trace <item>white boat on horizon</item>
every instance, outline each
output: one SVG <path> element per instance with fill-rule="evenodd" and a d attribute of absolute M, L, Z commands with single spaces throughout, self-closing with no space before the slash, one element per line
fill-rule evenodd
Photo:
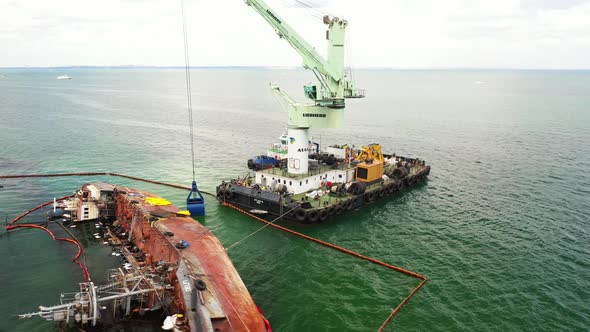
<path fill-rule="evenodd" d="M 62 75 L 60 76 L 59 76 L 55 79 L 62 80 L 71 79 L 71 77 L 67 75 Z"/>

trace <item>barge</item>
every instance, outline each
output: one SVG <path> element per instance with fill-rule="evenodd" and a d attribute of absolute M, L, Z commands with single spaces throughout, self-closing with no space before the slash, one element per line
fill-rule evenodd
<path fill-rule="evenodd" d="M 184 331 L 270 331 L 270 325 L 255 303 L 219 240 L 205 227 L 190 217 L 186 211 L 180 211 L 167 200 L 149 192 L 105 183 L 90 183 L 82 186 L 75 196 L 60 203 L 59 208 L 69 212 L 74 223 L 94 220 L 103 230 L 103 234 L 95 233 L 97 238 L 105 239 L 114 249 L 113 255 L 121 256 L 125 263 L 119 268 L 109 271 L 108 283 L 98 286 L 89 281 L 80 284 L 80 293 L 61 295 L 61 304 L 50 307 L 41 307 L 39 312 L 19 315 L 23 317 L 40 316 L 48 320 L 91 327 L 106 324 L 108 318 L 116 317 L 124 319 L 153 312 L 165 312 L 167 316 L 162 327 L 167 330 Z"/>
<path fill-rule="evenodd" d="M 360 207 L 382 198 L 410 188 L 427 178 L 430 172 L 430 166 L 420 159 L 384 154 L 379 144 L 371 144 L 358 150 L 351 146 L 330 146 L 325 153 L 308 155 L 308 171 L 303 174 L 292 174 L 284 164 L 294 164 L 292 160 L 285 160 L 277 166 L 273 165 L 242 177 L 224 181 L 216 188 L 217 197 L 221 200 L 246 210 L 273 218 L 281 217 L 303 223 L 314 223 L 326 221 L 332 217 Z"/>
<path fill-rule="evenodd" d="M 304 68 L 311 71 L 317 81 L 303 84 L 303 92 L 306 102 L 296 100 L 280 87 L 271 84 L 271 90 L 287 115 L 287 132 L 280 139 L 280 143 L 273 144 L 265 156 L 257 156 L 248 161 L 248 167 L 256 173 L 222 182 L 215 190 L 219 199 L 253 213 L 259 213 L 272 218 L 287 218 L 303 223 L 312 223 L 325 221 L 334 216 L 411 187 L 428 176 L 431 168 L 422 160 L 404 156 L 384 155 L 379 144 L 371 144 L 358 149 L 352 146 L 329 146 L 326 152 L 320 152 L 319 144 L 314 143 L 309 134 L 311 128 L 342 128 L 344 121 L 344 110 L 348 99 L 359 100 L 366 96 L 365 90 L 358 88 L 353 80 L 352 69 L 345 70 L 344 60 L 346 41 L 345 35 L 349 25 L 347 20 L 328 15 L 321 19 L 326 28 L 325 35 L 328 50 L 323 56 L 263 0 L 245 0 L 247 4 L 270 25 L 273 30 L 301 56 Z"/>

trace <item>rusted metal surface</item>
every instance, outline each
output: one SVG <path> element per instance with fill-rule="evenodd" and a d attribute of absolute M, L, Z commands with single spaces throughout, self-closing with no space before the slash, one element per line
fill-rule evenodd
<path fill-rule="evenodd" d="M 175 265 L 175 270 L 170 272 L 170 278 L 174 280 L 175 299 L 170 305 L 171 313 L 183 313 L 188 320 L 193 331 L 207 330 L 211 328 L 216 331 L 265 331 L 264 318 L 257 308 L 251 296 L 219 240 L 205 227 L 191 218 L 177 214 L 179 210 L 173 205 L 154 206 L 147 203 L 145 198 L 158 196 L 151 193 L 124 187 L 118 187 L 120 192 L 117 196 L 117 209 L 116 216 L 119 223 L 132 236 L 132 241 L 145 255 L 145 264 L 152 264 L 158 261 L 164 261 Z M 182 240 L 186 241 L 191 245 L 181 250 L 175 246 Z M 210 319 L 211 325 L 203 322 L 203 316 Z M 200 320 L 191 321 L 191 316 L 200 316 Z"/>

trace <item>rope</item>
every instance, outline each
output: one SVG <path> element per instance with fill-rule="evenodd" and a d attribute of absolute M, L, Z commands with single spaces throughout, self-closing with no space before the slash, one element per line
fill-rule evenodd
<path fill-rule="evenodd" d="M 271 225 L 292 211 L 299 207 L 299 203 L 298 205 L 269 222 L 268 222 L 263 226 L 259 228 L 250 234 L 244 237 L 233 244 L 226 248 L 224 249 L 227 251 L 241 243 L 241 242 L 254 235 L 263 229 Z M 223 203 L 226 204 L 228 203 Z"/>
<path fill-rule="evenodd" d="M 191 92 L 192 90 L 191 86 L 190 69 L 189 49 L 186 24 L 184 0 L 181 0 L 182 25 L 183 29 L 184 47 L 185 69 L 185 76 L 187 96 L 187 104 L 189 119 L 189 125 L 190 137 L 191 149 L 192 167 L 193 181 L 196 181 L 195 166 L 194 139 L 193 124 L 192 96 Z"/>
<path fill-rule="evenodd" d="M 422 280 L 422 282 L 412 290 L 408 296 L 390 313 L 379 329 L 380 332 L 386 328 L 401 309 L 424 285 L 428 280 L 428 278 L 418 273 L 401 268 L 361 254 L 353 251 L 313 237 L 303 234 L 282 226 L 275 224 L 275 220 L 271 222 L 247 212 L 226 202 L 219 200 L 222 205 L 229 207 L 251 217 L 256 220 L 267 224 L 265 226 L 270 226 L 319 244 L 342 252 L 347 254 L 370 262 L 405 274 Z M 191 188 L 185 186 L 173 184 L 152 180 L 121 174 L 102 172 L 95 172 L 91 173 L 69 173 L 47 174 L 11 175 L 0 175 L 0 179 L 25 178 L 51 177 L 74 176 L 93 176 L 100 175 L 121 177 L 144 182 L 166 186 L 179 189 L 190 190 Z M 51 204 L 53 202 L 48 202 L 28 212 L 25 215 L 41 207 Z M 200 191 L 203 193 L 216 197 L 213 193 Z M 16 218 L 9 225 L 23 217 L 23 215 Z M 70 238 L 66 240 L 74 242 Z M 16 224 L 13 228 L 20 226 Z M 231 245 L 227 250 L 235 245 Z M 80 256 L 80 251 L 76 257 Z M 39 225 L 37 228 L 43 228 Z"/>
<path fill-rule="evenodd" d="M 268 225 L 289 233 L 322 245 L 342 252 L 347 254 L 367 261 L 402 273 L 422 280 L 420 284 L 412 290 L 408 296 L 391 312 L 381 326 L 378 331 L 381 332 L 387 327 L 394 317 L 401 309 L 422 287 L 429 279 L 418 273 L 375 259 L 325 241 L 303 234 L 282 226 L 272 223 L 228 203 L 223 202 L 222 205 L 226 206 L 253 218 L 258 221 L 265 223 Z"/>
<path fill-rule="evenodd" d="M 178 189 L 191 190 L 191 187 L 180 185 L 167 183 L 159 181 L 142 178 L 123 174 L 106 172 L 80 172 L 78 173 L 64 173 L 42 174 L 29 174 L 7 175 L 0 175 L 0 179 L 32 178 L 51 177 L 62 177 L 85 176 L 107 176 L 120 177 L 138 181 L 160 185 L 174 188 Z M 201 190 L 198 190 L 203 194 L 209 195 L 213 197 L 217 197 L 213 193 Z"/>

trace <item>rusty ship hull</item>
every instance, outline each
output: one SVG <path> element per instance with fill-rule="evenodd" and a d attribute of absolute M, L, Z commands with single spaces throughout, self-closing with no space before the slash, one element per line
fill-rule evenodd
<path fill-rule="evenodd" d="M 119 239 L 122 234 L 129 235 L 123 247 L 128 248 L 135 246 L 141 254 L 133 253 L 132 256 L 138 256 L 143 259 L 143 264 L 149 266 L 157 262 L 176 262 L 176 268 L 169 276 L 174 282 L 174 299 L 170 304 L 171 311 L 183 313 L 185 317 L 194 317 L 189 320 L 191 331 L 266 331 L 264 319 L 219 240 L 204 226 L 187 216 L 178 215 L 179 210 L 172 205 L 151 205 L 146 202 L 145 197 L 158 197 L 150 193 L 124 188 L 125 194 L 118 194 L 116 198 L 117 204 L 117 225 L 124 231 L 119 233 Z M 190 243 L 188 247 L 181 249 L 176 245 L 182 240 Z M 159 299 L 153 299 L 154 303 Z"/>
<path fill-rule="evenodd" d="M 174 302 L 170 304 L 175 311 L 187 314 L 201 311 L 201 316 L 208 316 L 210 324 L 205 324 L 193 319 L 195 327 L 191 326 L 191 330 L 198 331 L 204 330 L 235 331 L 266 331 L 264 320 L 225 250 L 217 238 L 204 226 L 187 216 L 178 215 L 178 208 L 171 205 L 156 206 L 145 203 L 145 197 L 158 197 L 152 194 L 125 189 L 127 193 L 117 195 L 117 220 L 121 228 L 125 230 L 131 240 L 127 247 L 133 244 L 144 254 L 145 264 L 150 265 L 157 261 L 172 262 L 179 262 L 178 267 L 171 278 L 177 280 L 174 284 Z M 176 246 L 182 240 L 189 242 L 189 246 L 182 250 Z M 197 303 L 203 303 L 205 308 L 198 309 Z M 199 292 L 195 300 L 195 290 Z M 135 193 L 131 197 L 128 193 Z"/>
<path fill-rule="evenodd" d="M 104 244 L 112 245 L 114 256 L 121 256 L 124 263 L 121 267 L 108 270 L 108 283 L 96 286 L 89 277 L 80 284 L 80 291 L 76 293 L 65 293 L 60 296 L 60 304 L 52 306 L 40 306 L 40 312 L 21 314 L 21 318 L 41 317 L 64 326 L 74 324 L 85 329 L 99 330 L 119 321 L 140 318 L 151 312 L 163 312 L 166 317 L 161 328 L 173 331 L 272 331 L 270 325 L 254 301 L 221 243 L 210 230 L 164 199 L 152 193 L 126 187 L 97 182 L 86 184 L 71 197 L 59 202 L 59 208 L 70 212 L 73 224 L 95 219 L 98 232 L 93 235 Z"/>

